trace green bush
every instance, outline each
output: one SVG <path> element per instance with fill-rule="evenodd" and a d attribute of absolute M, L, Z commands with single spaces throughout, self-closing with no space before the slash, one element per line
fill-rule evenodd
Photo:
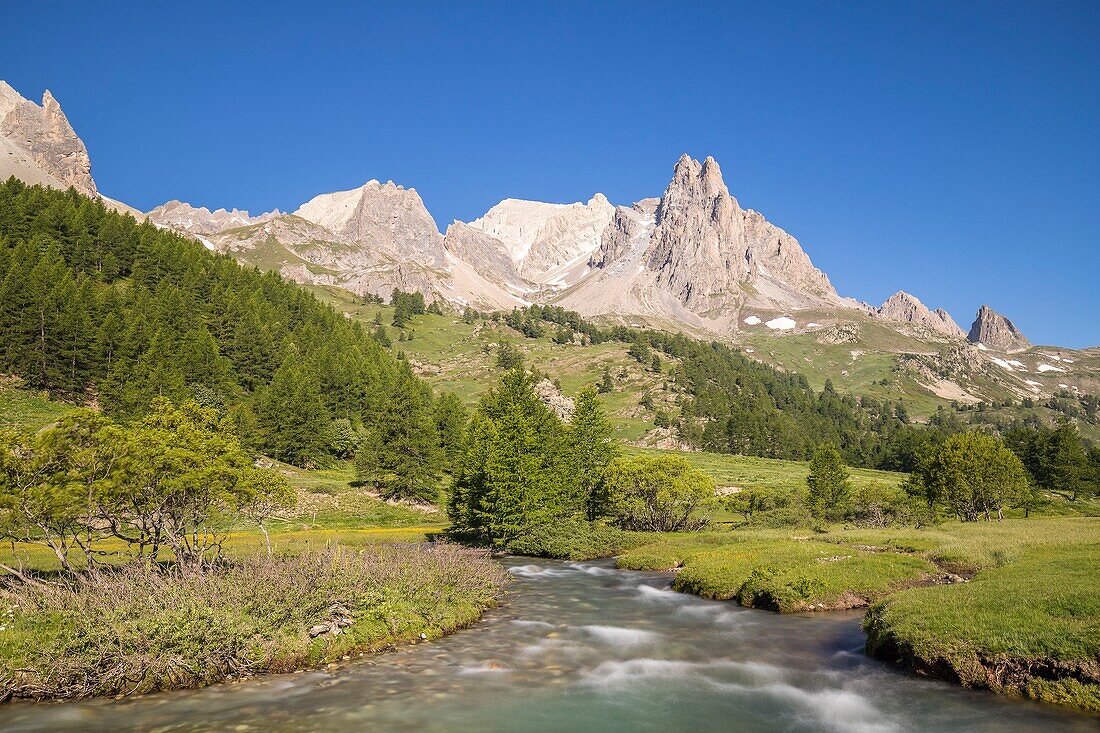
<path fill-rule="evenodd" d="M 625 550 L 642 544 L 647 541 L 643 535 L 625 531 L 597 522 L 587 522 L 567 520 L 539 526 L 523 536 L 509 542 L 504 549 L 513 554 L 573 560 L 587 560 L 614 556 Z"/>

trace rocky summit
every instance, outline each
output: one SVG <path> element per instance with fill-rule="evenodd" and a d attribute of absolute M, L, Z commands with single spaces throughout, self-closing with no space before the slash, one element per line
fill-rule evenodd
<path fill-rule="evenodd" d="M 1009 319 L 993 310 L 987 305 L 982 305 L 978 311 L 975 319 L 967 336 L 969 342 L 988 348 L 1006 351 L 1020 351 L 1028 349 L 1031 345 L 1029 341 Z"/>
<path fill-rule="evenodd" d="M 24 98 L 4 81 L 0 81 L 0 177 L 6 179 L 12 175 L 32 183 L 39 183 L 57 188 L 72 187 L 86 196 L 97 197 L 98 192 L 91 175 L 90 157 L 84 144 L 74 131 L 58 102 L 48 90 L 44 91 L 41 106 Z"/>
<path fill-rule="evenodd" d="M 953 338 L 961 338 L 965 335 L 963 331 L 948 313 L 941 308 L 931 311 L 917 297 L 903 291 L 898 291 L 883 303 L 881 307 L 877 309 L 877 314 L 886 319 L 925 327 L 939 334 Z"/>

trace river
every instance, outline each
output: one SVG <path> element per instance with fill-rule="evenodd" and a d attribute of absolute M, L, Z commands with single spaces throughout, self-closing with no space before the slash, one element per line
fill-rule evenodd
<path fill-rule="evenodd" d="M 901 674 L 863 655 L 859 612 L 783 616 L 671 592 L 669 575 L 618 571 L 608 563 L 573 563 L 512 558 L 505 562 L 515 577 L 510 602 L 473 627 L 440 640 L 350 662 L 328 671 L 299 673 L 127 700 L 50 704 L 21 703 L 0 708 L 0 730 L 11 732 L 116 731 L 167 732 L 228 731 L 266 733 L 344 732 L 523 731 L 529 733 L 660 731 L 998 731 L 1097 731 L 1100 718 Z"/>

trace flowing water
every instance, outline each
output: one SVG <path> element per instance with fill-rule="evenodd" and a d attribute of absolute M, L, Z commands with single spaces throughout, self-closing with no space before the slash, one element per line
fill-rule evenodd
<path fill-rule="evenodd" d="M 441 640 L 349 663 L 338 669 L 278 676 L 201 690 L 155 695 L 123 702 L 105 701 L 44 705 L 18 704 L 0 709 L 0 731 L 169 731 L 342 732 L 521 731 L 535 733 L 658 731 L 1027 731 L 1097 731 L 1100 718 L 911 677 L 865 657 L 858 613 L 783 616 L 674 593 L 668 575 L 617 571 L 606 563 L 573 563 L 511 559 L 506 563 L 516 578 L 509 604 L 488 614 L 479 625 Z"/>

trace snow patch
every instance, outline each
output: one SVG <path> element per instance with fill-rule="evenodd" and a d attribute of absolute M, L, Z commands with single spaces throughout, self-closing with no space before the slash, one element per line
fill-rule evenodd
<path fill-rule="evenodd" d="M 754 315 L 752 315 L 745 318 L 743 322 L 748 325 L 757 325 L 761 323 L 761 319 Z"/>
<path fill-rule="evenodd" d="M 1008 362 L 1004 360 L 997 357 L 991 357 L 991 360 L 996 364 L 1002 368 L 1008 371 L 1014 371 L 1012 365 Z"/>
<path fill-rule="evenodd" d="M 765 322 L 767 327 L 774 330 L 789 330 L 795 328 L 797 324 L 793 319 L 783 316 Z"/>
<path fill-rule="evenodd" d="M 981 351 L 987 351 L 988 349 L 984 344 L 979 342 L 978 344 L 977 342 L 977 348 Z"/>
<path fill-rule="evenodd" d="M 1040 363 L 1037 368 L 1040 373 L 1047 372 L 1057 372 L 1064 373 L 1066 370 L 1060 367 L 1044 363 Z"/>
<path fill-rule="evenodd" d="M 1018 360 L 1008 360 L 1008 363 L 1022 371 L 1027 371 L 1026 365 Z"/>

